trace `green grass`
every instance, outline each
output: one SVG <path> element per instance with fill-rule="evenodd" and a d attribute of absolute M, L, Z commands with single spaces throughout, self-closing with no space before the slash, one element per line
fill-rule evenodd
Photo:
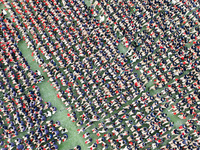
<path fill-rule="evenodd" d="M 61 123 L 61 126 L 66 128 L 68 129 L 68 133 L 69 139 L 62 143 L 59 147 L 60 150 L 66 150 L 75 147 L 76 145 L 80 145 L 83 149 L 87 149 L 88 146 L 84 143 L 84 141 L 82 137 L 82 134 L 78 135 L 77 129 L 78 129 L 75 125 L 70 119 L 67 115 L 68 111 L 67 112 L 66 107 L 58 97 L 57 99 L 57 93 L 53 87 L 51 85 L 49 81 L 48 83 L 48 78 L 46 74 L 42 70 L 36 62 L 37 61 L 33 61 L 33 57 L 31 56 L 32 52 L 31 50 L 27 48 L 27 46 L 25 42 L 21 40 L 18 44 L 19 49 L 22 51 L 23 55 L 26 59 L 28 62 L 28 63 L 33 71 L 37 70 L 41 70 L 40 71 L 45 78 L 45 80 L 41 83 L 37 84 L 37 85 L 40 89 L 41 96 L 43 99 L 43 101 L 50 102 L 57 108 L 57 112 L 46 120 L 52 120 L 57 121 L 58 119 Z"/>
<path fill-rule="evenodd" d="M 120 52 L 125 54 L 126 53 L 128 49 L 122 44 L 121 43 L 118 45 L 118 49 L 119 47 Z"/>
<path fill-rule="evenodd" d="M 27 46 L 25 42 L 21 40 L 18 44 L 19 48 L 22 52 L 28 63 L 33 71 L 37 70 L 41 70 L 40 71 L 45 78 L 45 79 L 42 83 L 38 84 L 38 85 L 40 89 L 41 97 L 42 97 L 44 101 L 48 101 L 52 103 L 53 106 L 57 107 L 57 111 L 53 116 L 48 118 L 49 121 L 51 119 L 55 121 L 59 120 L 61 122 L 61 126 L 67 128 L 69 132 L 68 131 L 69 138 L 66 142 L 62 143 L 59 147 L 60 150 L 67 150 L 72 148 L 76 146 L 76 145 L 80 145 L 81 146 L 83 150 L 86 150 L 89 145 L 84 144 L 84 139 L 82 138 L 82 134 L 78 135 L 77 133 L 77 129 L 78 129 L 75 124 L 76 123 L 71 122 L 70 118 L 67 117 L 68 110 L 67 112 L 66 108 L 60 99 L 58 99 L 56 95 L 57 93 L 55 90 L 48 81 L 48 77 L 33 59 L 32 55 L 31 57 L 32 52 L 31 50 L 27 48 Z M 179 127 L 182 123 L 183 125 L 187 119 L 185 120 L 180 119 L 171 112 L 166 110 L 164 111 L 171 119 L 171 120 L 175 122 L 175 128 Z M 127 49 L 124 45 L 120 44 L 119 45 L 118 47 L 122 53 L 126 53 Z M 151 96 L 161 92 L 163 88 L 154 91 L 150 91 Z M 154 82 L 150 81 L 147 85 L 147 88 L 152 86 Z M 89 6 L 90 5 L 90 1 L 88 0 L 85 3 Z M 0 4 L 0 9 L 4 8 L 4 6 Z M 93 135 L 90 136 L 96 139 L 97 137 Z M 24 135 L 26 133 L 21 133 L 20 136 Z M 94 124 L 92 127 L 96 126 L 98 124 Z M 137 72 L 139 75 L 139 71 L 134 71 Z M 191 46 L 191 43 L 190 45 L 188 44 L 187 46 Z M 112 149 L 111 146 L 110 149 Z"/>
<path fill-rule="evenodd" d="M 46 73 L 42 72 L 42 70 L 34 60 L 33 62 L 33 58 L 31 55 L 32 53 L 30 49 L 28 49 L 25 42 L 21 40 L 18 44 L 19 47 L 23 54 L 23 55 L 27 60 L 32 70 L 40 70 L 45 78 L 45 79 L 42 83 L 38 84 L 38 85 L 40 89 L 41 97 L 42 97 L 44 101 L 48 101 L 52 103 L 53 106 L 57 107 L 57 111 L 52 117 L 48 118 L 48 120 L 51 119 L 55 121 L 58 120 L 61 122 L 61 126 L 66 127 L 68 130 L 69 139 L 65 142 L 62 143 L 59 147 L 60 150 L 66 150 L 75 147 L 76 145 L 80 145 L 84 150 L 89 146 L 84 143 L 84 139 L 82 138 L 82 134 L 78 135 L 77 130 L 78 129 L 75 124 L 76 123 L 71 122 L 70 118 L 67 117 L 68 110 L 67 112 L 66 108 L 60 99 L 56 97 L 57 92 L 55 90 L 48 81 L 48 77 L 47 77 Z M 174 123 L 174 127 L 178 127 L 182 124 L 184 124 L 186 120 L 179 119 L 177 116 L 173 115 L 173 113 L 169 111 L 165 110 L 164 112 L 167 113 L 167 114 L 175 124 Z M 149 92 L 153 95 L 159 93 L 163 90 L 161 89 L 159 89 L 157 90 Z M 147 84 L 147 88 L 152 86 L 153 84 L 153 82 L 151 81 Z M 96 139 L 96 136 L 92 135 L 90 136 Z M 97 124 L 95 124 L 91 127 L 93 127 Z M 122 46 L 121 46 L 122 48 L 124 47 Z M 124 51 L 124 49 L 121 50 Z M 139 73 L 139 71 L 136 72 Z"/>

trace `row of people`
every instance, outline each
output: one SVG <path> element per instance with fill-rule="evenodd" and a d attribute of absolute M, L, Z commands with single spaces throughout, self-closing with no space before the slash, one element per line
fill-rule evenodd
<path fill-rule="evenodd" d="M 147 138 L 155 147 L 163 144 L 162 136 L 158 138 L 154 131 L 158 131 L 162 127 L 168 127 L 164 129 L 164 133 L 171 130 L 173 125 L 163 112 L 163 109 L 169 108 L 167 103 L 163 108 L 158 105 L 166 101 L 161 95 L 152 96 L 145 92 L 147 83 L 153 79 L 155 83 L 150 89 L 155 89 L 164 87 L 169 84 L 170 79 L 174 80 L 177 75 L 182 75 L 187 70 L 193 70 L 193 75 L 198 75 L 199 70 L 198 63 L 199 49 L 196 48 L 199 32 L 194 32 L 199 30 L 197 17 L 198 11 L 198 3 L 192 2 L 178 2 L 174 9 L 172 4 L 168 1 L 159 2 L 155 1 L 153 7 L 149 7 L 153 3 L 149 1 L 142 3 L 139 1 L 134 2 L 102 1 L 101 2 L 95 1 L 91 8 L 90 13 L 84 2 L 75 1 L 62 1 L 63 6 L 57 1 L 51 2 L 47 1 L 39 3 L 30 1 L 26 3 L 22 1 L 13 3 L 12 6 L 7 3 L 9 10 L 12 15 L 19 15 L 25 24 L 20 23 L 19 18 L 13 19 L 27 44 L 33 52 L 34 56 L 37 61 L 48 75 L 53 85 L 58 92 L 58 96 L 68 107 L 72 121 L 77 121 L 77 126 L 83 126 L 79 131 L 85 131 L 94 126 L 94 122 L 99 122 L 101 126 L 94 130 L 98 137 L 102 133 L 107 133 L 109 142 L 100 138 L 89 148 L 94 149 L 100 142 L 105 149 L 110 145 L 115 148 L 126 147 L 130 149 L 137 147 L 144 147 L 149 146 L 146 141 L 142 137 L 145 132 L 144 123 L 149 127 Z M 115 110 L 120 110 L 128 105 L 130 102 L 133 106 L 141 106 L 144 110 L 143 114 L 137 113 L 141 110 L 137 107 L 128 113 L 124 110 L 119 112 L 113 117 L 109 117 L 108 112 L 115 114 Z M 163 93 L 171 92 L 171 95 L 182 97 L 181 91 L 179 95 L 174 85 L 178 86 L 176 82 L 172 87 L 172 93 L 170 87 L 166 89 Z M 128 56 L 121 54 L 117 47 L 120 43 L 124 44 L 128 49 Z M 100 22 L 96 19 L 94 14 L 98 15 L 97 9 L 107 17 L 104 22 Z M 134 137 L 125 136 L 120 137 L 124 129 L 129 129 Z M 150 121 L 143 122 L 139 119 L 144 117 L 152 111 Z M 155 113 L 162 114 L 163 120 L 158 125 Z M 139 47 L 135 48 L 130 44 L 134 39 L 138 40 Z M 125 120 L 130 117 L 137 120 L 136 127 L 131 125 L 131 120 Z M 134 62 L 140 61 L 133 70 L 129 62 L 129 59 Z M 146 93 L 146 97 L 132 101 L 142 93 Z M 195 41 L 193 47 L 187 48 L 185 44 Z M 147 22 L 147 30 L 142 30 L 142 24 Z M 118 33 L 125 38 L 119 39 L 114 31 L 118 31 Z M 130 18 L 130 11 L 133 5 L 135 9 Z M 134 70 L 140 70 L 141 74 L 133 74 Z M 155 101 L 155 107 L 146 107 Z M 90 138 L 84 134 L 87 139 L 87 143 L 92 142 Z M 178 8 L 182 12 L 178 15 L 175 15 Z M 193 11 L 189 18 L 187 11 Z M 32 37 L 28 36 L 26 30 L 32 34 Z M 185 36 L 177 36 L 182 32 Z M 61 87 L 66 87 L 65 91 L 61 90 Z M 104 119 L 104 123 L 100 123 L 101 118 Z M 184 82 L 188 84 L 187 76 Z M 189 87 L 184 92 L 189 90 L 194 87 Z M 175 102 L 172 98 L 168 102 Z M 109 133 L 114 134 L 111 139 Z M 179 109 L 174 109 L 174 111 L 182 111 Z M 173 25 L 179 26 L 173 29 Z M 60 68 L 56 67 L 59 63 Z M 136 139 L 137 143 L 132 141 Z M 121 124 L 126 121 L 125 125 Z M 151 15 L 151 19 L 147 17 Z M 193 28 L 185 28 L 189 26 Z M 193 33 L 197 33 L 196 37 Z M 172 50 L 179 49 L 179 51 Z M 200 84 L 195 82 L 196 85 Z"/>

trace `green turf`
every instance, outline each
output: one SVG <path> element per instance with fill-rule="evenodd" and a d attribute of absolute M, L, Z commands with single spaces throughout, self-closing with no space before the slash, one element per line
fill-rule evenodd
<path fill-rule="evenodd" d="M 75 147 L 76 145 L 80 145 L 83 149 L 87 149 L 87 145 L 84 144 L 84 141 L 82 137 L 82 134 L 78 135 L 77 129 L 78 129 L 75 125 L 70 119 L 67 115 L 68 111 L 67 112 L 66 108 L 62 102 L 58 97 L 57 99 L 57 93 L 53 87 L 51 85 L 49 81 L 48 83 L 48 78 L 46 74 L 42 70 L 34 60 L 33 62 L 33 57 L 30 55 L 32 54 L 31 50 L 27 48 L 27 46 L 25 42 L 21 40 L 18 44 L 19 48 L 22 52 L 24 57 L 25 57 L 28 62 L 28 63 L 33 71 L 38 70 L 40 70 L 45 79 L 42 83 L 37 84 L 40 89 L 41 96 L 45 102 L 51 102 L 53 106 L 54 106 L 57 108 L 57 112 L 51 117 L 50 117 L 46 120 L 51 120 L 51 119 L 55 121 L 59 120 L 61 122 L 61 126 L 66 128 L 68 129 L 68 133 L 69 139 L 61 144 L 59 147 L 60 150 L 66 150 Z"/>
<path fill-rule="evenodd" d="M 57 93 L 53 87 L 52 87 L 48 81 L 48 77 L 47 77 L 46 73 L 43 73 L 42 70 L 34 60 L 33 62 L 33 58 L 31 55 L 32 53 L 30 49 L 28 49 L 25 42 L 21 40 L 18 44 L 19 47 L 23 54 L 23 55 L 27 60 L 32 70 L 40 70 L 45 78 L 45 79 L 42 83 L 38 84 L 38 85 L 40 89 L 41 97 L 42 97 L 44 101 L 49 101 L 51 102 L 53 106 L 57 107 L 58 111 L 51 117 L 47 119 L 53 119 L 54 121 L 58 120 L 60 121 L 62 126 L 67 128 L 69 132 L 68 135 L 69 135 L 69 139 L 65 142 L 60 145 L 59 148 L 61 150 L 66 150 L 75 147 L 76 145 L 80 145 L 84 150 L 87 149 L 88 145 L 84 144 L 84 139 L 82 138 L 82 134 L 78 135 L 77 133 L 77 129 L 78 129 L 75 124 L 76 123 L 71 122 L 69 117 L 68 119 L 67 115 L 68 111 L 65 108 L 67 107 L 60 101 L 62 100 L 58 99 L 56 95 Z M 180 119 L 176 116 L 172 114 L 172 112 L 165 110 L 165 111 L 170 118 L 175 122 L 175 127 L 179 127 L 181 124 L 185 123 L 185 120 L 182 120 Z M 161 92 L 162 89 L 158 89 L 160 90 L 150 91 L 151 95 L 157 94 L 157 93 Z M 153 82 L 151 80 L 147 85 L 147 87 L 151 87 L 153 84 Z M 93 135 L 92 137 L 95 139 L 97 138 Z M 94 127 L 96 125 L 95 123 Z"/>
<path fill-rule="evenodd" d="M 126 53 L 128 49 L 122 44 L 119 44 L 118 47 L 120 51 L 120 52 L 125 54 Z"/>
<path fill-rule="evenodd" d="M 53 87 L 52 87 L 48 81 L 48 77 L 47 77 L 46 73 L 43 73 L 42 70 L 34 60 L 33 62 L 33 57 L 30 55 L 32 54 L 31 50 L 27 48 L 27 46 L 25 42 L 21 40 L 18 44 L 19 47 L 23 54 L 23 55 L 27 60 L 33 71 L 38 70 L 40 70 L 45 78 L 45 79 L 42 83 L 38 84 L 38 85 L 40 89 L 41 97 L 42 97 L 44 101 L 49 101 L 51 102 L 53 106 L 57 107 L 58 111 L 51 117 L 47 119 L 53 119 L 54 121 L 58 120 L 60 121 L 62 126 L 67 128 L 69 132 L 68 135 L 69 135 L 69 139 L 65 142 L 60 145 L 59 148 L 61 150 L 66 150 L 75 147 L 76 145 L 80 145 L 84 150 L 87 149 L 88 145 L 84 144 L 84 139 L 82 138 L 82 134 L 78 135 L 77 133 L 77 129 L 78 129 L 75 124 L 70 121 L 70 118 L 67 117 L 67 110 L 64 108 L 66 108 L 59 98 L 58 100 L 56 95 L 57 93 Z M 177 127 L 184 123 L 185 121 L 180 119 L 176 116 L 166 110 L 167 111 L 165 111 L 172 120 L 173 121 L 175 122 L 175 127 Z M 119 47 L 120 51 L 125 53 L 127 51 L 126 50 L 125 46 L 121 45 L 119 45 Z M 163 89 L 157 89 L 159 90 L 152 91 L 150 92 L 152 96 L 153 95 L 158 93 Z M 150 81 L 147 85 L 147 87 L 151 87 L 153 84 L 154 83 Z M 96 139 L 96 136 L 92 135 L 90 136 Z M 139 75 L 139 71 L 134 71 L 137 72 Z M 98 124 L 94 124 L 93 126 L 97 125 Z M 141 94 L 138 96 L 139 97 Z"/>
<path fill-rule="evenodd" d="M 33 62 L 33 58 L 31 55 L 32 53 L 30 49 L 28 49 L 26 44 L 24 41 L 20 41 L 18 44 L 20 50 L 22 51 L 23 55 L 27 60 L 33 71 L 38 70 L 40 70 L 45 78 L 45 79 L 42 83 L 38 84 L 38 85 L 40 89 L 41 97 L 42 97 L 44 101 L 49 101 L 51 102 L 53 106 L 57 107 L 57 112 L 51 117 L 47 119 L 53 119 L 54 121 L 58 120 L 61 122 L 61 126 L 66 127 L 68 130 L 69 139 L 65 142 L 60 145 L 59 148 L 61 150 L 67 150 L 76 146 L 76 145 L 80 145 L 81 146 L 83 150 L 87 150 L 88 145 L 84 144 L 84 139 L 82 138 L 82 134 L 78 135 L 77 133 L 77 129 L 78 129 L 75 124 L 71 122 L 69 117 L 68 119 L 67 115 L 68 111 L 66 110 L 66 106 L 62 103 L 60 99 L 58 99 L 56 95 L 57 93 L 53 87 L 52 87 L 48 81 L 48 77 L 47 77 L 46 73 L 43 73 L 42 70 L 34 60 Z M 175 126 L 176 128 L 180 126 L 181 124 L 185 123 L 186 120 L 182 120 L 180 119 L 176 116 L 172 114 L 172 112 L 165 110 L 167 114 L 171 119 L 171 120 L 175 122 Z M 126 47 L 121 44 L 120 43 L 118 47 L 122 53 L 126 53 L 127 49 Z M 154 91 L 150 91 L 150 94 L 153 95 L 158 93 L 162 91 L 163 88 Z M 154 84 L 151 80 L 147 85 L 147 87 L 150 87 Z M 88 0 L 85 3 L 89 6 L 90 5 L 90 1 Z M 0 9 L 5 7 L 2 6 L 4 5 L 0 5 Z M 20 136 L 24 135 L 26 133 L 21 133 Z M 91 136 L 95 138 L 96 140 L 96 136 L 92 135 Z M 186 45 L 191 47 L 191 44 Z M 138 71 L 134 71 L 138 73 L 140 72 Z M 94 124 L 93 126 L 97 125 L 98 124 Z"/>

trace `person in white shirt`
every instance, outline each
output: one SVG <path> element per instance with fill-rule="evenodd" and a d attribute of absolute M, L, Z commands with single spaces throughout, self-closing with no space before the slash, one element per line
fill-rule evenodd
<path fill-rule="evenodd" d="M 3 8 L 2 10 L 2 14 L 0 14 L 4 17 L 3 18 L 7 15 L 7 13 Z"/>

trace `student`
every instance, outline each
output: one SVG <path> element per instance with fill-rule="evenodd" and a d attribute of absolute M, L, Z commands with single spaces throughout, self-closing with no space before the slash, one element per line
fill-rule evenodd
<path fill-rule="evenodd" d="M 74 146 L 74 150 L 81 150 L 81 146 L 77 145 L 75 148 Z"/>
<path fill-rule="evenodd" d="M 0 10 L 2 11 L 1 15 L 3 18 L 4 19 L 7 14 L 7 12 L 3 9 Z"/>

